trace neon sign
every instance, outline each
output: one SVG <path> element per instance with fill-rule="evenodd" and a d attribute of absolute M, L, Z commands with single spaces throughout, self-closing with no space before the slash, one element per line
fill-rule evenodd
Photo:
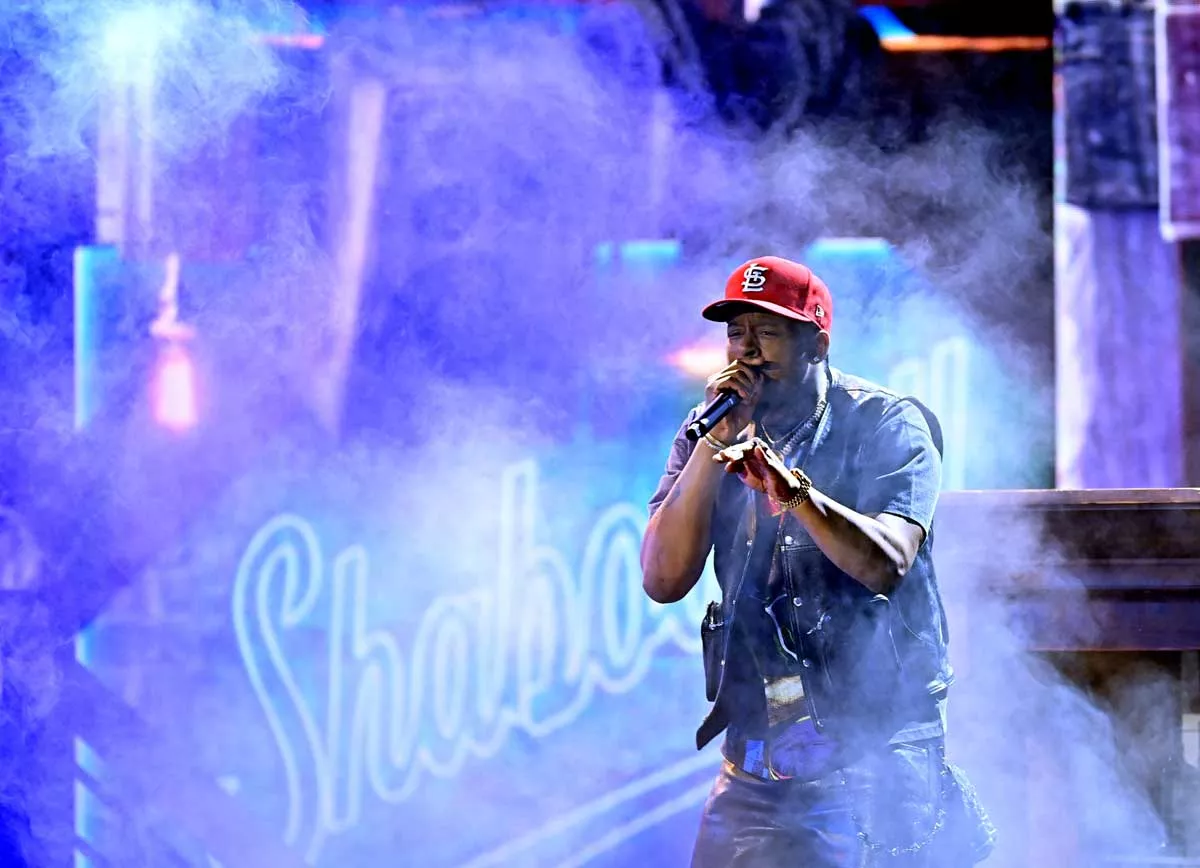
<path fill-rule="evenodd" d="M 965 487 L 967 442 L 970 414 L 968 385 L 970 376 L 971 346 L 965 338 L 954 337 L 934 343 L 927 358 L 916 356 L 907 358 L 892 367 L 886 376 L 886 384 L 900 394 L 915 395 L 926 401 L 941 421 L 948 447 L 943 468 L 943 489 L 960 489 Z"/>
<path fill-rule="evenodd" d="M 646 677 L 653 656 L 667 644 L 694 654 L 700 651 L 695 628 L 712 575 L 682 604 L 666 607 L 651 602 L 642 591 L 638 553 L 645 522 L 645 508 L 622 502 L 601 512 L 587 536 L 576 572 L 561 551 L 538 542 L 538 467 L 530 460 L 507 468 L 502 475 L 497 513 L 501 526 L 494 581 L 469 592 L 437 597 L 403 634 L 370 623 L 370 558 L 362 545 L 347 546 L 328 559 L 314 527 L 300 515 L 284 514 L 271 519 L 254 535 L 238 566 L 233 596 L 233 621 L 244 666 L 279 750 L 287 786 L 286 843 L 299 846 L 313 864 L 330 838 L 358 824 L 368 795 L 393 805 L 410 797 L 425 776 L 454 777 L 469 759 L 496 755 L 516 729 L 538 739 L 577 720 L 598 691 L 628 692 Z M 326 619 L 328 661 L 319 690 L 301 689 L 299 661 L 288 647 L 302 629 L 311 629 L 323 614 Z"/>

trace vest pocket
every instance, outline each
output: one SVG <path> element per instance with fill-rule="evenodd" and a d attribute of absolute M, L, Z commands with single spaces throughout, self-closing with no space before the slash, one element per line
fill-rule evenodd
<path fill-rule="evenodd" d="M 714 601 L 710 601 L 700 626 L 706 697 L 709 702 L 715 701 L 720 683 L 723 665 L 726 626 L 720 604 Z"/>
<path fill-rule="evenodd" d="M 796 637 L 813 669 L 808 680 L 815 687 L 812 704 L 821 724 L 829 716 L 855 716 L 865 723 L 887 717 L 901 683 L 901 661 L 892 633 L 892 603 L 886 596 L 872 593 L 836 568 L 815 545 L 782 547 L 786 581 L 792 598 L 791 616 Z"/>

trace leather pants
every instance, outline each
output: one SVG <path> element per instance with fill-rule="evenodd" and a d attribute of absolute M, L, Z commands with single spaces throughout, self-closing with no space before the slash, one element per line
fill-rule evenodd
<path fill-rule="evenodd" d="M 887 746 L 815 781 L 763 780 L 725 761 L 706 804 L 691 864 L 693 868 L 931 868 L 935 863 L 928 845 L 938 824 L 943 761 L 940 739 Z"/>

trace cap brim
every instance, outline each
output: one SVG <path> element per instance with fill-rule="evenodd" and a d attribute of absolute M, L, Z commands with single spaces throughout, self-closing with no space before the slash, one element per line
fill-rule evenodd
<path fill-rule="evenodd" d="M 794 320 L 819 325 L 812 317 L 775 303 L 764 301 L 741 299 L 725 299 L 711 303 L 702 310 L 702 316 L 710 321 L 719 322 L 726 322 L 738 315 L 746 312 L 747 308 L 761 310 Z"/>

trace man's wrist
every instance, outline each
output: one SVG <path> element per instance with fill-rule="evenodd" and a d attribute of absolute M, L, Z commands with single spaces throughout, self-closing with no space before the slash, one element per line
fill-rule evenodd
<path fill-rule="evenodd" d="M 703 439 L 712 447 L 722 449 L 728 448 L 742 441 L 745 430 L 744 428 L 740 431 L 727 430 L 724 425 L 715 425 Z"/>
<path fill-rule="evenodd" d="M 790 489 L 792 493 L 790 497 L 785 500 L 779 501 L 774 504 L 777 514 L 793 511 L 811 498 L 812 481 L 800 468 L 792 468 Z"/>
<path fill-rule="evenodd" d="M 734 430 L 730 424 L 728 419 L 723 419 L 708 432 L 718 441 L 731 446 L 743 441 L 746 437 L 748 426 L 743 426 Z"/>

